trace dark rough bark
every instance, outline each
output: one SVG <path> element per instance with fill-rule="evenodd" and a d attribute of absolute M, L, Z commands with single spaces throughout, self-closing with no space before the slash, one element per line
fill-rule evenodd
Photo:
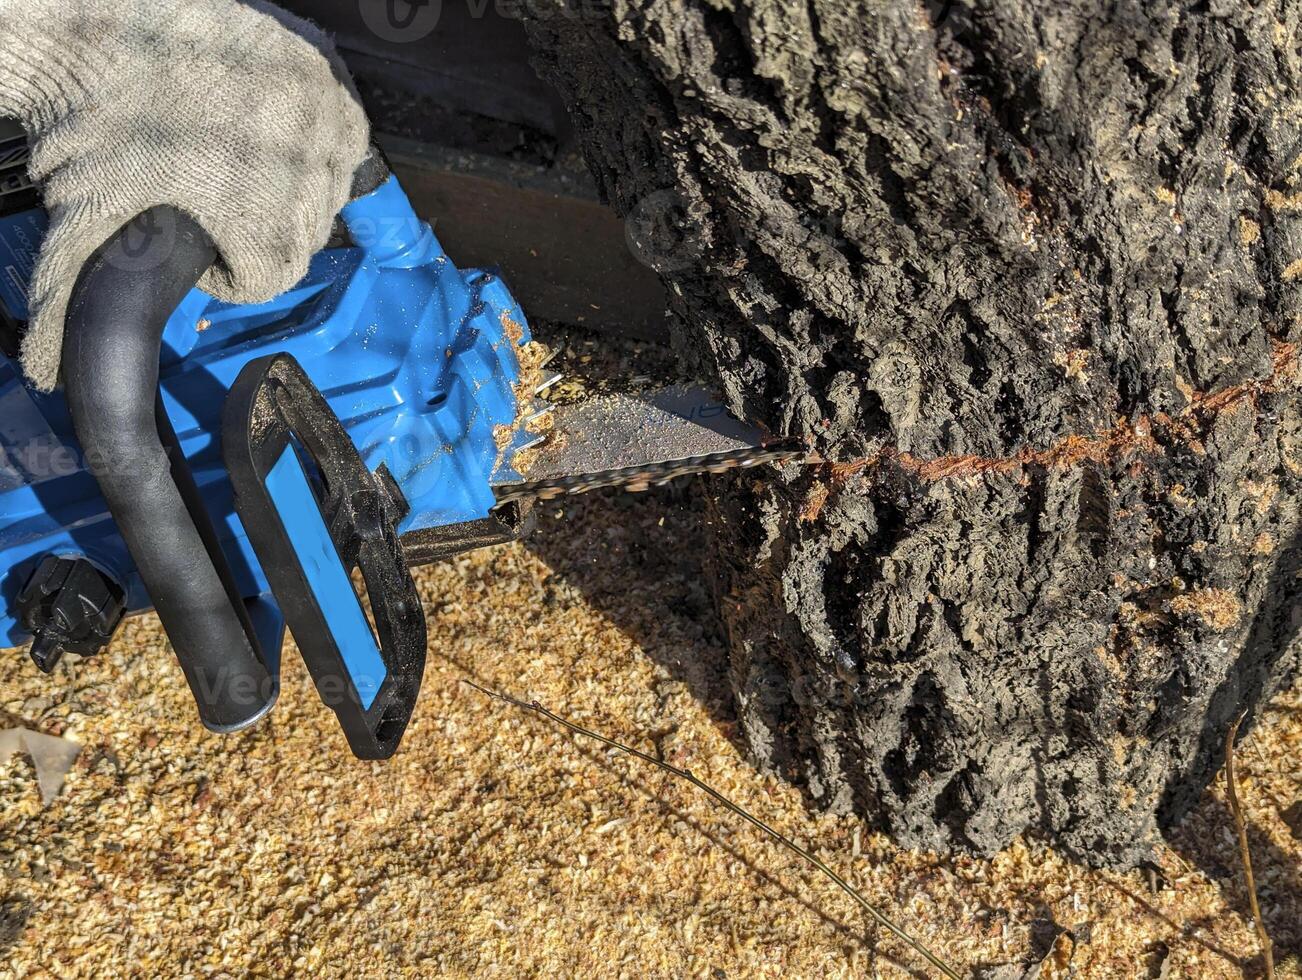
<path fill-rule="evenodd" d="M 863 810 L 905 843 L 993 851 L 1030 828 L 1089 861 L 1128 864 L 1144 857 L 1157 821 L 1177 819 L 1214 772 L 1217 742 L 1240 706 L 1253 705 L 1294 666 L 1302 428 L 1295 346 L 1302 338 L 1302 11 L 1300 0 L 982 0 L 807 0 L 533 0 L 525 6 L 540 68 L 568 100 L 596 178 L 672 291 L 685 345 L 718 377 L 737 409 L 812 441 L 828 464 L 720 486 L 721 568 L 738 703 L 755 756 L 805 781 L 820 802 Z"/>

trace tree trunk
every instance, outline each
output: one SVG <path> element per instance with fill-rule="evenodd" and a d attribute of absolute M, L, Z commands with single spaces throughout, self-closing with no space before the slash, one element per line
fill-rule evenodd
<path fill-rule="evenodd" d="M 1297 357 L 1302 320 L 1302 0 L 935 0 L 530 0 L 523 4 L 540 69 L 568 101 L 596 179 L 670 289 L 684 347 L 721 383 L 736 410 L 808 441 L 827 463 L 717 484 L 722 609 L 731 633 L 733 686 L 746 733 L 757 759 L 803 781 L 818 802 L 867 813 L 904 844 L 994 852 L 1028 829 L 1092 863 L 1130 864 L 1146 856 L 1157 822 L 1178 819 L 1214 773 L 1221 738 L 1239 709 L 1257 704 L 1298 661 L 1296 591 L 1302 439 Z"/>

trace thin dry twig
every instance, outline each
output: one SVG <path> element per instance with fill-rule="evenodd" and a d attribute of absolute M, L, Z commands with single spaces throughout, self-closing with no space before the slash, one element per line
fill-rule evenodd
<path fill-rule="evenodd" d="M 730 811 L 739 816 L 815 868 L 837 885 L 879 924 L 907 944 L 933 967 L 952 980 L 961 980 L 960 975 L 921 943 L 868 902 L 862 894 L 815 856 L 769 825 L 753 815 L 697 777 L 693 773 L 583 727 L 553 713 L 536 701 L 527 702 L 485 687 L 463 677 L 463 682 L 490 698 L 539 715 L 568 730 L 603 744 L 648 763 L 661 770 L 688 781 Z"/>
<path fill-rule="evenodd" d="M 1235 720 L 1227 733 L 1225 745 L 1225 773 L 1228 802 L 1236 827 L 1250 908 L 1264 958 L 1266 980 L 1274 980 L 1273 946 L 1260 911 L 1252 865 L 1246 826 L 1241 805 L 1238 797 L 1234 764 L 1234 748 L 1238 730 L 1247 713 L 1245 708 Z"/>

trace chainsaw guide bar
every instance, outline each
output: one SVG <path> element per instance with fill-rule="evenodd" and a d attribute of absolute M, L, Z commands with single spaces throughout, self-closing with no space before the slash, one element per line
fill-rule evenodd
<path fill-rule="evenodd" d="M 499 503 L 528 499 L 543 500 L 609 487 L 622 487 L 637 492 L 682 476 L 796 461 L 807 454 L 797 441 L 777 439 L 756 426 L 735 419 L 708 389 L 680 385 L 638 395 L 622 394 L 600 395 L 576 404 L 555 406 L 552 428 L 543 442 L 529 450 L 532 459 L 522 466 L 524 474 L 505 467 L 494 478 L 494 491 Z"/>

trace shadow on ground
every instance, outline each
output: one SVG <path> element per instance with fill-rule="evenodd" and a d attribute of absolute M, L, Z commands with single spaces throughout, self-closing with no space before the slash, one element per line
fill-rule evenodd
<path fill-rule="evenodd" d="M 1259 724 L 1277 678 L 1289 671 L 1283 661 L 1297 656 L 1296 642 L 1302 623 L 1296 582 L 1302 577 L 1302 534 L 1279 552 L 1259 609 L 1255 612 L 1244 648 L 1210 700 L 1193 769 L 1169 784 L 1162 812 L 1167 819 L 1178 823 L 1198 801 L 1206 798 L 1201 789 L 1213 779 L 1223 779 L 1224 741 L 1236 715 L 1249 706 L 1236 751 L 1240 771 L 1256 763 L 1243 739 Z M 1302 955 L 1302 923 L 1296 922 L 1295 905 L 1287 899 L 1302 894 L 1302 867 L 1293 855 L 1278 847 L 1262 824 L 1252 819 L 1252 811 L 1275 810 L 1284 824 L 1292 830 L 1288 815 L 1297 801 L 1268 797 L 1242 800 L 1262 917 L 1274 943 L 1277 961 Z M 1222 886 L 1228 899 L 1243 916 L 1251 915 L 1236 833 L 1216 830 L 1234 827 L 1233 815 L 1223 800 L 1195 811 L 1185 824 L 1167 833 L 1171 846 Z"/>
<path fill-rule="evenodd" d="M 525 544 L 573 588 L 635 642 L 675 681 L 686 685 L 693 698 L 704 707 L 733 745 L 745 751 L 736 731 L 732 694 L 727 681 L 727 651 L 722 625 L 715 608 L 708 564 L 710 543 L 703 494 L 697 478 L 686 478 L 645 493 L 607 490 L 540 504 L 537 509 L 538 527 Z"/>
<path fill-rule="evenodd" d="M 23 895 L 17 895 L 0 902 L 0 958 L 3 958 L 6 953 L 20 938 L 32 913 L 32 905 Z"/>
<path fill-rule="evenodd" d="M 1296 920 L 1296 897 L 1302 894 L 1302 874 L 1293 856 L 1276 845 L 1260 823 L 1249 819 L 1247 829 L 1258 898 L 1264 923 L 1272 941 L 1277 965 L 1290 958 L 1302 958 L 1302 924 Z M 1199 816 L 1171 835 L 1169 843 L 1180 854 L 1219 885 L 1227 903 L 1247 921 L 1251 916 L 1237 839 L 1232 830 L 1234 823 L 1229 807 L 1220 801 L 1200 808 Z M 1253 800 L 1253 809 L 1260 811 L 1273 805 L 1270 800 Z M 1262 963 L 1244 964 L 1248 971 L 1260 970 Z"/>

